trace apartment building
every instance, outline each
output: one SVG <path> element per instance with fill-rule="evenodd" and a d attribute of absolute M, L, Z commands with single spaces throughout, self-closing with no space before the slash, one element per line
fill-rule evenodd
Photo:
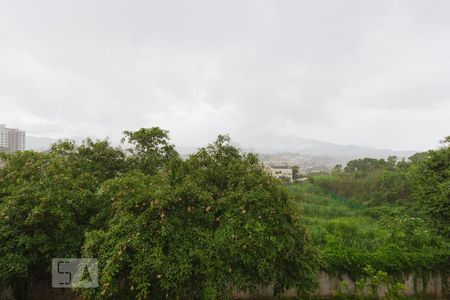
<path fill-rule="evenodd" d="M 26 135 L 25 131 L 20 130 L 18 129 L 8 128 L 7 129 L 5 124 L 0 124 L 0 149 L 9 152 L 14 152 L 16 151 L 25 150 L 25 145 Z"/>

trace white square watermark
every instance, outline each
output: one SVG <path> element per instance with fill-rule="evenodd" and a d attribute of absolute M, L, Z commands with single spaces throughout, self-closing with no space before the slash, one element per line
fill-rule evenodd
<path fill-rule="evenodd" d="M 94 258 L 54 258 L 52 261 L 52 288 L 94 288 L 98 287 L 98 260 Z"/>

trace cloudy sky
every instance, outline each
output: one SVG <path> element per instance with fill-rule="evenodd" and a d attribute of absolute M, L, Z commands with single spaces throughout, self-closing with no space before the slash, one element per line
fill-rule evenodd
<path fill-rule="evenodd" d="M 29 135 L 54 137 L 87 136 L 119 138 L 122 131 L 147 126 L 159 126 L 169 130 L 176 145 L 191 146 L 202 145 L 221 133 L 230 133 L 233 139 L 244 145 L 288 135 L 316 139 L 343 144 L 366 145 L 379 148 L 424 150 L 436 146 L 439 139 L 450 134 L 450 1 L 360 1 L 268 1 L 264 0 L 184 1 L 83 1 L 41 1 L 0 0 L 0 123 L 26 130 Z"/>

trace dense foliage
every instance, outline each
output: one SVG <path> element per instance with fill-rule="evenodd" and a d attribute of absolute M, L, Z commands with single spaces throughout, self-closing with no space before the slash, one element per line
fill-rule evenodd
<path fill-rule="evenodd" d="M 430 151 L 427 152 L 427 158 L 421 160 L 413 166 L 414 186 L 414 197 L 417 202 L 419 207 L 431 221 L 434 226 L 441 232 L 448 237 L 450 237 L 450 149 L 450 136 L 443 140 L 441 149 Z"/>
<path fill-rule="evenodd" d="M 386 160 L 382 159 L 367 158 L 350 161 L 344 169 L 339 165 L 333 170 L 332 175 L 315 176 L 313 179 L 315 184 L 319 185 L 326 190 L 347 198 L 351 198 L 356 197 L 367 204 L 376 205 L 383 203 L 388 203 L 409 202 L 411 195 L 411 182 L 408 178 L 408 168 L 409 164 L 405 160 L 397 161 L 397 157 L 390 157 Z"/>
<path fill-rule="evenodd" d="M 304 212 L 304 220 L 315 245 L 320 251 L 323 262 L 322 270 L 337 274 L 348 274 L 356 279 L 365 275 L 365 269 L 369 266 L 393 276 L 399 276 L 406 273 L 414 272 L 426 282 L 432 273 L 440 272 L 444 281 L 444 287 L 448 290 L 449 285 L 447 278 L 450 267 L 449 213 L 450 205 L 450 157 L 449 138 L 446 138 L 439 149 L 416 154 L 407 161 L 391 157 L 386 160 L 380 159 L 360 159 L 349 162 L 345 168 L 337 166 L 331 174 L 314 176 L 311 179 L 312 184 L 290 186 L 290 190 L 294 197 L 294 201 Z"/>
<path fill-rule="evenodd" d="M 320 187 L 310 184 L 305 184 L 288 187 L 294 196 L 292 201 L 303 210 L 305 224 L 310 232 L 313 241 L 320 252 L 323 263 L 322 269 L 333 274 L 348 274 L 356 279 L 364 274 L 364 267 L 369 266 L 396 275 L 412 272 L 429 276 L 433 272 L 447 272 L 450 268 L 450 243 L 422 218 L 404 206 L 382 205 L 369 207 L 360 203 L 356 199 L 351 200 L 325 192 Z"/>
<path fill-rule="evenodd" d="M 233 290 L 252 290 L 261 285 L 274 284 L 277 293 L 289 288 L 295 288 L 301 293 L 311 292 L 315 287 L 317 258 L 296 210 L 291 208 L 287 193 L 277 180 L 272 178 L 254 155 L 242 153 L 230 145 L 227 137 L 221 136 L 212 144 L 183 161 L 169 142 L 167 132 L 156 127 L 132 132 L 126 131 L 124 140 L 130 148 L 125 152 L 110 146 L 107 141 L 86 141 L 81 147 L 65 140 L 55 144 L 48 153 L 22 152 L 1 155 L 6 165 L 0 172 L 0 284 L 12 284 L 19 299 L 25 299 L 27 285 L 31 282 L 49 277 L 51 259 L 57 257 L 94 257 L 99 258 L 100 288 L 83 291 L 85 298 L 102 299 L 222 299 L 231 295 Z"/>
<path fill-rule="evenodd" d="M 414 208 L 419 215 L 423 217 L 434 226 L 434 228 L 445 236 L 449 238 L 450 229 L 450 136 L 442 141 L 441 148 L 412 156 L 408 161 L 403 160 L 398 161 L 396 157 L 391 157 L 386 160 L 382 159 L 373 159 L 367 158 L 350 161 L 344 169 L 340 166 L 335 167 L 331 175 L 315 176 L 312 182 L 329 192 L 350 199 L 356 199 L 361 203 L 371 206 L 386 205 L 401 205 L 405 207 Z"/>
<path fill-rule="evenodd" d="M 268 175 L 255 156 L 242 154 L 235 148 L 229 145 L 226 137 L 220 137 L 215 143 L 201 150 L 184 161 L 174 159 L 157 175 L 151 176 L 135 171 L 109 181 L 102 187 L 100 195 L 104 201 L 111 203 L 111 217 L 105 230 L 89 232 L 84 255 L 98 257 L 101 263 L 102 287 L 91 296 L 102 298 L 119 297 L 123 299 L 145 299 L 149 297 L 171 299 L 183 297 L 199 299 L 222 299 L 231 293 L 231 288 L 244 289 L 275 283 L 279 291 L 289 287 L 296 287 L 301 291 L 311 290 L 314 286 L 314 256 L 303 228 L 299 225 L 298 218 L 289 208 L 287 195 L 274 179 Z"/>
<path fill-rule="evenodd" d="M 364 287 L 376 281 L 386 283 L 392 295 L 400 295 L 401 283 L 389 281 L 391 277 L 415 271 L 425 282 L 432 272 L 440 272 L 446 280 L 450 267 L 449 216 L 450 200 L 450 137 L 444 140 L 441 148 L 417 154 L 407 160 L 366 158 L 351 161 L 343 168 L 337 165 L 331 174 L 321 174 L 310 177 L 310 183 L 282 185 L 279 181 L 271 177 L 255 155 L 243 153 L 231 145 L 227 136 L 219 136 L 216 141 L 183 160 L 168 139 L 168 132 L 158 128 L 145 128 L 137 131 L 124 131 L 126 150 L 112 147 L 107 140 L 92 141 L 88 138 L 81 146 L 69 141 L 59 141 L 46 153 L 26 151 L 12 154 L 2 153 L 0 158 L 5 164 L 0 170 L 0 285 L 12 285 L 17 299 L 26 299 L 30 283 L 49 279 L 51 259 L 57 257 L 95 257 L 99 259 L 100 288 L 79 291 L 85 299 L 225 299 L 237 290 L 255 291 L 258 287 L 273 284 L 276 294 L 293 287 L 302 295 L 315 290 L 318 269 L 335 274 L 347 274 L 357 280 L 360 296 L 364 298 Z"/>
<path fill-rule="evenodd" d="M 47 277 L 51 266 L 51 259 L 57 257 L 79 257 L 84 238 L 85 231 L 93 226 L 101 205 L 95 198 L 96 191 L 103 181 L 116 175 L 120 169 L 124 156 L 122 152 L 111 148 L 107 141 L 94 142 L 88 139 L 83 145 L 78 147 L 73 142 L 63 141 L 54 145 L 49 153 L 19 152 L 9 155 L 1 155 L 6 165 L 0 172 L 0 283 L 10 282 L 17 292 L 25 297 L 27 282 Z"/>

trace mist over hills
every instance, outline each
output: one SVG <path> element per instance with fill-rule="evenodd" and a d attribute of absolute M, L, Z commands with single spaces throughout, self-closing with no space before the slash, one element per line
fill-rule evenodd
<path fill-rule="evenodd" d="M 408 158 L 417 151 L 398 151 L 386 149 L 380 149 L 351 145 L 343 145 L 312 139 L 293 136 L 282 136 L 274 139 L 250 139 L 242 143 L 234 144 L 247 152 L 255 152 L 260 153 L 263 160 L 278 159 L 282 160 L 295 157 L 300 158 L 304 156 L 316 156 L 336 158 L 340 161 L 347 161 L 352 159 L 365 157 L 380 158 L 385 158 L 389 156 L 396 156 L 400 158 Z M 45 137 L 27 136 L 26 145 L 28 150 L 43 151 L 49 149 L 51 144 L 57 142 L 57 139 Z M 198 147 L 191 147 L 177 146 L 178 151 L 182 154 L 189 154 L 195 152 Z M 70 140 L 75 140 L 78 144 L 84 139 L 80 137 L 71 137 Z M 119 145 L 119 141 L 112 141 L 112 145 Z"/>
<path fill-rule="evenodd" d="M 246 142 L 257 152 L 269 154 L 282 153 L 300 154 L 318 156 L 328 156 L 346 158 L 359 158 L 363 157 L 384 158 L 391 156 L 403 157 L 407 158 L 418 151 L 399 151 L 387 149 L 381 149 L 352 145 L 344 145 L 322 141 L 314 139 L 296 137 L 296 136 L 288 135 L 290 136 L 282 136 L 274 139 L 266 140 L 250 140 Z"/>

